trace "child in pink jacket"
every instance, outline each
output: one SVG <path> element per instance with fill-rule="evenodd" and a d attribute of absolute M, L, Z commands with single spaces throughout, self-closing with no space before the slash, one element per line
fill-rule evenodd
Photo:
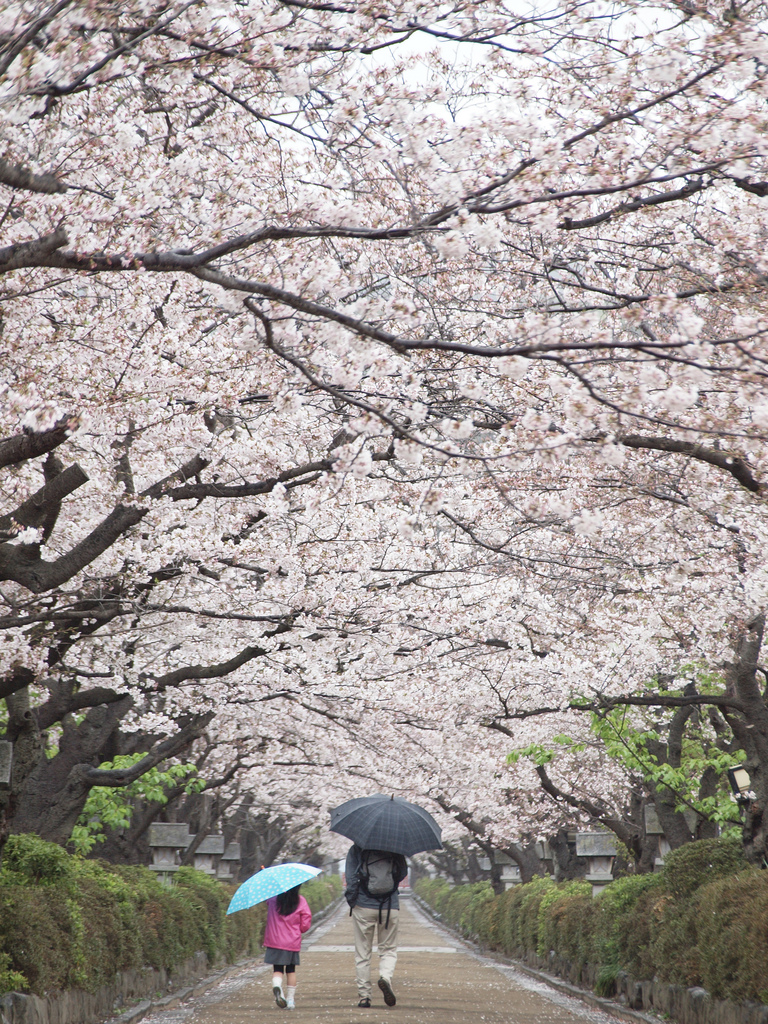
<path fill-rule="evenodd" d="M 301 936 L 310 928 L 312 916 L 307 900 L 299 893 L 300 885 L 267 900 L 267 921 L 264 940 L 265 952 L 265 963 L 273 965 L 273 992 L 278 1008 L 295 1009 L 296 967 L 300 963 Z M 286 989 L 284 995 L 282 986 L 284 970 L 286 974 Z"/>

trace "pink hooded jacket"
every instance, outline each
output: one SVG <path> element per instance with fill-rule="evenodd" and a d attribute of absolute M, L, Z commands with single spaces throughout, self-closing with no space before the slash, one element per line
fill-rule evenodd
<path fill-rule="evenodd" d="M 270 898 L 267 902 L 267 921 L 263 946 L 278 949 L 298 952 L 301 948 L 302 934 L 310 929 L 312 917 L 310 908 L 305 898 L 299 894 L 299 903 L 297 908 L 292 914 L 285 916 L 280 915 L 277 908 L 277 897 Z"/>

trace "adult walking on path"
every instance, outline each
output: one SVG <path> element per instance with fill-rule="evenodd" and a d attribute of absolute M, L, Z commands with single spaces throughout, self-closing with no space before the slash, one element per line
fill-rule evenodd
<path fill-rule="evenodd" d="M 397 959 L 397 941 L 399 908 L 398 885 L 407 875 L 406 856 L 442 848 L 440 827 L 431 814 L 418 805 L 393 795 L 374 794 L 349 800 L 331 810 L 330 830 L 352 839 L 353 845 L 346 858 L 346 898 L 351 910 L 355 932 L 355 964 L 360 1008 L 370 1008 L 372 992 L 370 973 L 373 943 L 377 937 L 380 957 L 378 986 L 388 1007 L 397 1005 L 392 985 L 392 977 Z M 381 919 L 386 905 L 386 920 Z"/>
<path fill-rule="evenodd" d="M 231 979 L 194 1002 L 144 1020 L 144 1024 L 276 1024 L 395 1024 L 518 1024 L 617 1024 L 615 1019 L 532 980 L 501 963 L 480 956 L 436 926 L 408 899 L 402 899 L 400 910 L 398 976 L 400 980 L 397 1006 L 388 1009 L 380 998 L 369 1008 L 357 1008 L 351 968 L 353 953 L 353 931 L 346 905 L 304 939 L 302 955 L 302 998 L 294 1011 L 278 1009 L 264 980 L 267 969 L 262 963 L 244 968 L 242 977 Z"/>
<path fill-rule="evenodd" d="M 353 844 L 347 855 L 345 869 L 346 884 L 345 897 L 350 907 L 354 933 L 356 979 L 360 1008 L 371 1007 L 372 1001 L 371 964 L 374 940 L 378 943 L 379 965 L 378 986 L 388 1007 L 396 1006 L 396 998 L 392 985 L 393 974 L 396 966 L 399 916 L 398 884 L 406 878 L 408 868 L 404 856 L 376 850 L 364 850 Z"/>

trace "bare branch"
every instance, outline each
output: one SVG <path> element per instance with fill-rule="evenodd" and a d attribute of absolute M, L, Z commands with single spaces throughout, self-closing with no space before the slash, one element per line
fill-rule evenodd
<path fill-rule="evenodd" d="M 77 426 L 77 420 L 73 417 L 64 417 L 52 429 L 38 433 L 23 433 L 0 441 L 0 468 L 20 463 L 26 460 L 35 458 L 52 450 L 63 443 Z"/>
<path fill-rule="evenodd" d="M 0 183 L 13 188 L 48 194 L 52 194 L 65 192 L 68 187 L 51 174 L 36 174 L 26 167 L 10 163 L 0 157 Z"/>
<path fill-rule="evenodd" d="M 24 267 L 45 265 L 45 261 L 57 250 L 67 244 L 68 238 L 63 228 L 59 227 L 52 233 L 31 241 L 15 243 L 0 250 L 0 274 Z"/>
<path fill-rule="evenodd" d="M 745 488 L 755 494 L 762 494 L 766 486 L 755 478 L 747 462 L 741 457 L 732 453 L 704 447 L 703 445 L 677 439 L 658 437 L 654 438 L 637 435 L 617 435 L 617 442 L 628 448 L 654 450 L 688 455 L 695 460 L 704 462 L 724 470 L 730 474 Z"/>

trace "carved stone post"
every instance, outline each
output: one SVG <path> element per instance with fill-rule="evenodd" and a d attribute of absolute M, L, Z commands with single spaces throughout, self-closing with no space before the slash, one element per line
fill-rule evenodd
<path fill-rule="evenodd" d="M 166 884 L 171 884 L 175 873 L 180 868 L 180 851 L 186 849 L 192 841 L 193 837 L 189 832 L 188 823 L 160 823 L 154 822 L 149 829 L 149 845 L 152 849 L 153 861 L 149 866 L 151 870 L 157 872 L 159 880 Z"/>

